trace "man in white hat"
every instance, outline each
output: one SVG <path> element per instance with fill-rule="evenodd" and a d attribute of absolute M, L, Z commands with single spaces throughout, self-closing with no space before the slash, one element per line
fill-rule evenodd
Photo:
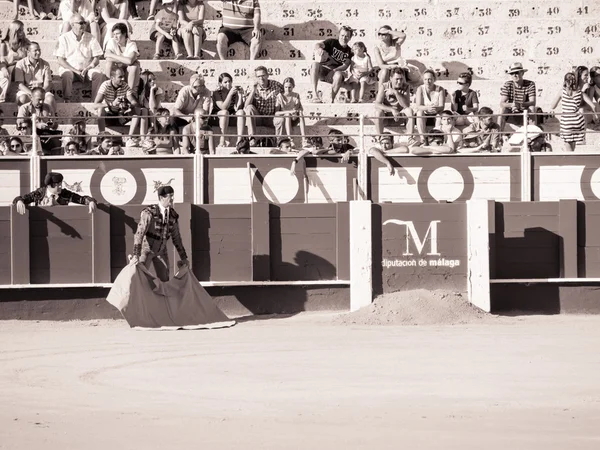
<path fill-rule="evenodd" d="M 536 87 L 534 82 L 529 80 L 524 79 L 523 75 L 527 71 L 519 61 L 510 65 L 506 73 L 512 78 L 504 84 L 501 89 L 501 96 L 500 105 L 502 109 L 502 114 L 517 114 L 521 113 L 527 109 L 531 112 L 535 114 L 536 100 Z M 521 117 L 515 116 L 505 116 L 501 115 L 499 119 L 499 128 L 502 133 L 505 123 L 508 122 L 522 126 L 523 124 Z"/>

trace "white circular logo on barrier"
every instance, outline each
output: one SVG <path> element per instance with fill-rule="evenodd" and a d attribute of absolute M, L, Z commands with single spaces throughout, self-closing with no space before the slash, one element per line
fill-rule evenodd
<path fill-rule="evenodd" d="M 100 191 L 106 201 L 111 204 L 116 205 L 124 205 L 131 201 L 135 196 L 137 189 L 137 184 L 133 175 L 128 171 L 121 169 L 114 169 L 107 172 L 103 177 L 100 184 Z"/>
<path fill-rule="evenodd" d="M 445 166 L 436 169 L 430 176 L 428 180 L 428 189 L 430 194 L 435 200 L 442 201 L 454 201 L 460 197 L 464 190 L 464 182 L 463 177 L 457 169 Z"/>
<path fill-rule="evenodd" d="M 292 176 L 289 169 L 283 168 L 276 168 L 271 170 L 265 175 L 263 183 L 263 192 L 268 200 L 274 203 L 288 203 L 297 196 L 299 184 L 296 176 Z"/>
<path fill-rule="evenodd" d="M 600 198 L 600 169 L 596 169 L 592 175 L 590 181 L 590 187 L 593 194 L 598 198 Z"/>

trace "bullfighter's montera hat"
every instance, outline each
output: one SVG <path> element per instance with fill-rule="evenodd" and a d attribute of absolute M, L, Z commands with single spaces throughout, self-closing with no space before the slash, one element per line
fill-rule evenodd
<path fill-rule="evenodd" d="M 44 179 L 44 186 L 48 186 L 52 184 L 57 184 L 62 183 L 63 179 L 63 175 L 59 173 L 55 172 L 51 172 L 47 173 Z"/>
<path fill-rule="evenodd" d="M 171 186 L 165 185 L 158 188 L 157 192 L 159 197 L 165 196 L 170 194 L 174 194 L 174 190 Z"/>

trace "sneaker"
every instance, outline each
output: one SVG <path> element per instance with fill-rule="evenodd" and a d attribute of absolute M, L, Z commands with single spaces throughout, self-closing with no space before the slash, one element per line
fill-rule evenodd
<path fill-rule="evenodd" d="M 131 137 L 126 140 L 125 145 L 127 147 L 139 147 L 140 145 L 140 140 L 137 138 Z"/>
<path fill-rule="evenodd" d="M 156 15 L 152 14 L 148 16 L 147 19 L 148 21 L 155 20 L 155 16 Z"/>

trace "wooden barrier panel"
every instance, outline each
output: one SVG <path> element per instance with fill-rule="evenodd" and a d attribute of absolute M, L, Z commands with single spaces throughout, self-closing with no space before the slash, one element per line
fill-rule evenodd
<path fill-rule="evenodd" d="M 562 242 L 560 238 L 559 211 L 559 202 L 525 202 L 501 203 L 497 202 L 495 206 L 495 228 L 494 235 L 489 238 L 493 242 L 495 257 L 494 271 L 496 279 L 509 279 L 554 278 L 560 276 L 561 268 L 561 262 L 560 258 Z"/>
<path fill-rule="evenodd" d="M 394 202 L 417 203 L 436 203 L 440 201 L 464 202 L 470 199 L 480 199 L 513 201 L 520 200 L 521 182 L 520 155 L 495 154 L 474 156 L 456 155 L 419 157 L 413 156 L 389 156 L 396 170 L 395 176 L 390 176 L 387 168 L 373 158 L 369 158 L 369 175 L 370 197 L 374 203 Z"/>
<path fill-rule="evenodd" d="M 186 156 L 149 157 L 91 157 L 80 158 L 60 157 L 40 157 L 40 176 L 42 180 L 45 174 L 50 171 L 61 172 L 64 177 L 63 187 L 83 195 L 91 195 L 99 202 L 117 206 L 122 205 L 151 204 L 157 202 L 157 190 L 160 186 L 169 185 L 175 189 L 175 203 L 192 203 L 194 188 L 193 155 Z"/>
<path fill-rule="evenodd" d="M 376 294 L 417 288 L 434 289 L 441 288 L 467 292 L 467 242 L 466 203 L 433 205 L 429 204 L 373 204 L 373 288 Z"/>
<path fill-rule="evenodd" d="M 271 280 L 277 281 L 300 280 L 333 280 L 338 277 L 336 267 L 338 258 L 349 259 L 349 246 L 338 245 L 337 236 L 337 217 L 338 209 L 336 204 L 322 204 L 320 205 L 270 205 L 269 219 L 270 229 L 270 252 Z"/>
<path fill-rule="evenodd" d="M 584 277 L 589 277 L 600 278 L 600 202 L 578 202 L 577 214 L 578 222 L 577 248 L 578 252 L 578 264 L 579 276 Z"/>
<path fill-rule="evenodd" d="M 11 268 L 12 264 L 12 244 L 11 215 L 11 207 L 0 207 L 0 284 L 11 284 L 12 280 L 12 272 Z"/>
<path fill-rule="evenodd" d="M 108 282 L 108 252 L 102 248 L 110 238 L 108 234 L 108 211 L 100 209 L 93 216 L 89 214 L 87 207 L 79 206 L 71 207 L 35 207 L 29 208 L 29 233 L 30 283 L 36 284 L 77 283 Z"/>
<path fill-rule="evenodd" d="M 302 163 L 297 164 L 295 176 L 289 172 L 294 157 L 268 156 L 250 156 L 244 155 L 236 157 L 209 157 L 204 159 L 205 201 L 216 204 L 235 204 L 255 202 L 268 202 L 281 204 L 290 203 L 328 203 L 350 201 L 353 197 L 353 180 L 357 175 L 356 166 L 357 160 L 353 157 L 350 164 L 342 164 L 339 157 L 325 158 L 305 158 L 307 179 L 303 178 Z"/>
<path fill-rule="evenodd" d="M 12 204 L 13 199 L 30 191 L 30 178 L 31 174 L 30 161 L 30 157 L 0 157 L 0 206 L 6 206 Z"/>
<path fill-rule="evenodd" d="M 251 205 L 192 205 L 192 248 L 193 266 L 194 273 L 200 281 L 228 281 L 232 280 L 245 281 L 252 281 L 252 262 L 253 258 L 252 233 L 252 218 Z"/>
<path fill-rule="evenodd" d="M 533 201 L 555 201 L 563 199 L 586 200 L 596 201 L 600 199 L 600 155 L 590 154 L 579 154 L 575 153 L 558 155 L 550 153 L 544 154 L 532 154 L 532 173 Z"/>

